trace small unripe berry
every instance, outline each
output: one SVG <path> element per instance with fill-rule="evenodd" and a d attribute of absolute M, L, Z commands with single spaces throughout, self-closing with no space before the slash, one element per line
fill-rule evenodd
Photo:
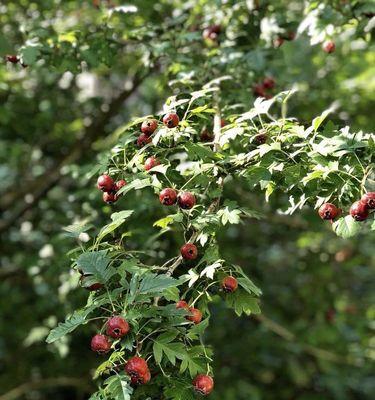
<path fill-rule="evenodd" d="M 340 212 L 339 210 L 334 204 L 330 203 L 325 203 L 319 208 L 318 212 L 319 216 L 324 220 L 331 220 L 335 219 L 338 216 Z"/>
<path fill-rule="evenodd" d="M 112 192 L 108 193 L 109 192 L 104 192 L 103 195 L 103 201 L 108 204 L 112 204 L 116 202 L 118 200 L 118 196 L 117 194 Z"/>
<path fill-rule="evenodd" d="M 17 55 L 6 55 L 5 58 L 6 61 L 11 63 L 16 64 L 19 62 L 19 59 Z"/>
<path fill-rule="evenodd" d="M 97 185 L 98 189 L 104 192 L 110 192 L 114 190 L 114 182 L 112 178 L 108 175 L 104 175 L 106 174 L 99 176 L 98 180 L 97 181 Z"/>
<path fill-rule="evenodd" d="M 271 77 L 266 77 L 265 79 L 264 77 L 263 83 L 263 87 L 266 89 L 273 89 L 275 86 L 275 80 Z"/>
<path fill-rule="evenodd" d="M 98 282 L 90 284 L 87 284 L 88 276 L 89 275 L 82 275 L 79 280 L 81 286 L 87 290 L 92 291 L 96 291 L 102 288 L 103 286 L 104 285 Z"/>
<path fill-rule="evenodd" d="M 172 128 L 176 127 L 179 123 L 179 118 L 177 114 L 175 113 L 167 113 L 163 118 L 163 122 L 168 128 Z"/>
<path fill-rule="evenodd" d="M 137 143 L 138 147 L 143 147 L 151 142 L 152 140 L 149 136 L 143 133 L 141 133 L 137 140 Z"/>
<path fill-rule="evenodd" d="M 335 50 L 336 46 L 334 42 L 332 41 L 328 41 L 324 42 L 323 46 L 323 50 L 327 53 L 330 54 L 328 53 L 333 53 Z"/>
<path fill-rule="evenodd" d="M 161 204 L 168 206 L 174 205 L 176 203 L 177 199 L 177 193 L 174 189 L 170 188 L 165 188 L 160 192 L 159 197 Z"/>
<path fill-rule="evenodd" d="M 194 323 L 194 324 L 198 324 L 201 322 L 202 318 L 202 314 L 200 310 L 192 307 L 190 307 L 189 310 L 190 315 L 186 316 L 186 319 Z"/>
<path fill-rule="evenodd" d="M 353 203 L 350 209 L 350 215 L 357 221 L 362 221 L 366 220 L 369 214 L 368 208 L 366 204 L 365 204 L 360 201 L 355 201 L 357 202 Z"/>
<path fill-rule="evenodd" d="M 193 383 L 193 384 L 195 391 L 202 395 L 206 396 L 210 394 L 212 391 L 214 387 L 214 382 L 211 376 L 200 374 L 194 378 Z"/>
<path fill-rule="evenodd" d="M 231 293 L 236 291 L 238 287 L 238 284 L 237 279 L 231 276 L 227 276 L 222 280 L 222 284 L 221 285 L 224 291 L 228 293 Z"/>
<path fill-rule="evenodd" d="M 361 202 L 366 205 L 368 209 L 375 209 L 375 192 L 369 192 L 365 194 L 364 194 L 361 199 Z"/>
<path fill-rule="evenodd" d="M 116 182 L 115 185 L 115 190 L 117 191 L 119 190 L 127 184 L 128 183 L 124 180 L 120 180 Z"/>
<path fill-rule="evenodd" d="M 105 354 L 109 352 L 111 347 L 111 345 L 108 339 L 105 335 L 97 334 L 92 338 L 91 343 L 91 350 L 98 353 L 99 354 Z"/>
<path fill-rule="evenodd" d="M 183 192 L 179 194 L 178 199 L 178 205 L 183 209 L 189 209 L 193 208 L 196 203 L 196 199 L 193 193 L 189 192 Z"/>
<path fill-rule="evenodd" d="M 114 316 L 107 321 L 107 326 L 106 331 L 107 335 L 115 339 L 116 339 L 120 338 L 124 336 L 128 333 L 130 329 L 129 325 L 127 321 L 121 317 L 118 316 Z"/>
<path fill-rule="evenodd" d="M 154 119 L 148 119 L 144 121 L 143 122 L 141 126 L 141 132 L 147 135 L 148 136 L 152 135 L 157 128 L 158 124 L 158 121 Z"/>
<path fill-rule="evenodd" d="M 192 243 L 187 243 L 183 245 L 180 250 L 182 257 L 186 260 L 192 260 L 196 259 L 198 255 L 198 251 L 196 246 Z"/>
<path fill-rule="evenodd" d="M 144 168 L 147 172 L 148 171 L 158 165 L 160 165 L 160 163 L 157 158 L 156 158 L 152 156 L 148 158 L 147 158 L 144 164 Z"/>
<path fill-rule="evenodd" d="M 132 384 L 144 384 L 150 381 L 151 377 L 149 369 L 147 363 L 143 358 L 135 356 L 128 360 L 125 366 L 125 371 L 131 378 Z"/>
<path fill-rule="evenodd" d="M 176 309 L 184 309 L 188 310 L 189 308 L 189 307 L 187 302 L 183 300 L 179 300 L 176 304 Z"/>

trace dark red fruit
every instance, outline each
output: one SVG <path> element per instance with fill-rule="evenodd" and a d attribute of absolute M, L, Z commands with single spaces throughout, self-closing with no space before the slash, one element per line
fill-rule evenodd
<path fill-rule="evenodd" d="M 222 129 L 227 123 L 224 119 L 221 119 L 221 123 L 220 124 Z"/>
<path fill-rule="evenodd" d="M 178 205 L 183 209 L 189 209 L 193 208 L 196 203 L 196 199 L 193 193 L 189 192 L 183 192 L 179 194 L 178 199 Z"/>
<path fill-rule="evenodd" d="M 264 77 L 263 83 L 263 87 L 266 89 L 273 89 L 275 86 L 275 80 L 271 77 L 266 77 L 265 79 Z"/>
<path fill-rule="evenodd" d="M 214 387 L 214 383 L 213 379 L 209 375 L 199 374 L 194 378 L 193 383 L 193 384 L 195 391 L 202 395 L 206 396 L 210 394 L 212 391 Z"/>
<path fill-rule="evenodd" d="M 138 137 L 137 142 L 138 147 L 143 147 L 151 142 L 152 140 L 149 136 L 143 133 L 140 133 L 142 134 Z"/>
<path fill-rule="evenodd" d="M 198 324 L 201 322 L 202 318 L 202 314 L 200 310 L 192 307 L 190 307 L 189 310 L 190 315 L 186 316 L 186 319 L 194 323 L 194 324 Z"/>
<path fill-rule="evenodd" d="M 263 84 L 255 84 L 253 88 L 253 94 L 257 97 L 266 97 L 266 93 Z"/>
<path fill-rule="evenodd" d="M 150 381 L 151 377 L 149 369 L 147 363 L 143 358 L 135 356 L 128 360 L 125 366 L 125 370 L 127 374 L 131 377 L 131 382 L 134 384 L 144 384 Z"/>
<path fill-rule="evenodd" d="M 334 204 L 330 203 L 325 203 L 319 208 L 318 212 L 319 216 L 324 220 L 332 220 L 336 218 L 339 214 L 340 212 L 339 210 Z"/>
<path fill-rule="evenodd" d="M 87 284 L 87 281 L 88 275 L 82 275 L 79 280 L 81 285 L 81 286 L 90 291 L 96 291 L 102 288 L 103 286 L 104 285 L 98 282 L 90 284 Z"/>
<path fill-rule="evenodd" d="M 216 41 L 221 31 L 221 26 L 216 24 L 211 26 L 210 26 L 203 30 L 203 34 L 202 35 L 204 39 L 213 40 L 211 41 Z"/>
<path fill-rule="evenodd" d="M 280 37 L 277 37 L 275 38 L 273 44 L 275 45 L 273 46 L 277 48 L 281 47 L 284 42 L 284 39 L 283 38 L 279 36 Z"/>
<path fill-rule="evenodd" d="M 116 339 L 120 338 L 124 336 L 128 333 L 130 329 L 129 325 L 127 321 L 121 317 L 118 316 L 114 316 L 107 321 L 107 326 L 106 331 L 107 335 L 115 339 Z"/>
<path fill-rule="evenodd" d="M 106 174 L 99 176 L 98 180 L 97 181 L 97 185 L 98 189 L 104 192 L 110 192 L 114 190 L 114 182 L 112 178 L 108 175 L 104 175 Z"/>
<path fill-rule="evenodd" d="M 176 203 L 177 199 L 177 193 L 174 189 L 170 188 L 166 188 L 162 190 L 159 195 L 159 199 L 162 204 L 168 206 L 174 205 Z"/>
<path fill-rule="evenodd" d="M 366 204 L 365 204 L 360 201 L 355 201 L 357 202 L 353 203 L 350 209 L 350 215 L 357 221 L 362 221 L 366 220 L 369 214 L 368 208 Z"/>
<path fill-rule="evenodd" d="M 201 141 L 205 142 L 209 142 L 213 141 L 214 137 L 214 136 L 211 132 L 206 129 L 200 134 L 200 137 Z"/>
<path fill-rule="evenodd" d="M 222 284 L 221 285 L 224 291 L 228 293 L 231 293 L 236 291 L 238 287 L 238 284 L 237 279 L 231 276 L 227 276 L 222 280 Z"/>
<path fill-rule="evenodd" d="M 369 192 L 365 194 L 364 194 L 361 199 L 361 202 L 366 205 L 368 209 L 375 209 L 375 192 Z"/>
<path fill-rule="evenodd" d="M 332 323 L 334 322 L 336 314 L 336 311 L 332 308 L 328 309 L 325 313 L 325 318 L 327 322 Z"/>
<path fill-rule="evenodd" d="M 6 61 L 11 63 L 16 64 L 20 61 L 19 60 L 18 56 L 14 55 L 6 55 L 5 58 Z"/>
<path fill-rule="evenodd" d="M 146 162 L 145 160 L 144 168 L 147 172 L 148 171 L 158 165 L 160 165 L 160 163 L 157 158 L 156 158 L 152 156 L 148 158 L 147 158 Z"/>
<path fill-rule="evenodd" d="M 260 145 L 266 143 L 268 137 L 266 131 L 262 130 L 256 135 L 255 135 L 254 139 L 256 143 Z"/>
<path fill-rule="evenodd" d="M 175 113 L 167 113 L 163 118 L 163 122 L 168 128 L 172 128 L 176 127 L 179 123 L 179 118 L 177 114 Z"/>
<path fill-rule="evenodd" d="M 295 39 L 296 35 L 296 33 L 292 31 L 291 31 L 287 32 L 287 33 L 285 37 L 285 39 L 289 41 L 293 41 Z"/>
<path fill-rule="evenodd" d="M 111 344 L 108 339 L 105 335 L 97 334 L 92 338 L 91 343 L 91 350 L 98 353 L 99 354 L 105 354 L 109 352 L 111 347 Z"/>
<path fill-rule="evenodd" d="M 188 310 L 189 308 L 189 307 L 187 302 L 183 300 L 179 300 L 176 304 L 176 309 L 184 309 Z"/>
<path fill-rule="evenodd" d="M 332 41 L 328 41 L 324 42 L 323 46 L 323 50 L 327 53 L 333 53 L 335 50 L 336 46 L 334 42 Z"/>
<path fill-rule="evenodd" d="M 198 251 L 196 246 L 192 243 L 187 243 L 183 245 L 180 250 L 182 257 L 186 260 L 192 260 L 196 259 L 198 255 Z"/>
<path fill-rule="evenodd" d="M 158 125 L 158 121 L 154 119 L 148 119 L 144 121 L 143 122 L 141 126 L 141 132 L 147 135 L 148 136 L 152 135 L 155 130 L 156 130 Z"/>
<path fill-rule="evenodd" d="M 116 202 L 118 200 L 118 196 L 117 194 L 112 192 L 108 193 L 109 192 L 104 192 L 103 195 L 103 201 L 108 204 L 112 204 Z"/>
<path fill-rule="evenodd" d="M 119 190 L 127 184 L 128 183 L 124 180 L 120 180 L 116 182 L 115 185 L 115 190 L 117 191 Z"/>

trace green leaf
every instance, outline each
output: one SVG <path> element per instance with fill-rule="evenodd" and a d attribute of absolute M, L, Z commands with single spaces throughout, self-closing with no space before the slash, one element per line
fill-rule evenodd
<path fill-rule="evenodd" d="M 192 389 L 191 381 L 190 383 L 186 382 L 178 381 L 174 379 L 171 383 L 166 386 L 164 393 L 167 399 L 174 400 L 195 400 L 196 398 Z"/>
<path fill-rule="evenodd" d="M 250 186 L 254 186 L 258 184 L 261 181 L 268 181 L 270 180 L 272 176 L 270 172 L 264 167 L 259 166 L 255 166 L 247 169 L 244 176 L 250 185 Z"/>
<path fill-rule="evenodd" d="M 126 185 L 119 190 L 117 194 L 123 194 L 123 195 L 134 189 L 135 190 L 139 190 L 143 188 L 151 186 L 151 180 L 150 178 L 146 178 L 144 179 L 136 179 L 130 183 Z"/>
<path fill-rule="evenodd" d="M 153 294 L 160 293 L 169 288 L 178 286 L 179 281 L 171 277 L 165 275 L 147 274 L 141 281 L 139 285 L 139 290 L 138 290 L 140 294 Z"/>
<path fill-rule="evenodd" d="M 350 215 L 347 215 L 347 216 L 339 218 L 338 220 L 333 223 L 333 229 L 337 235 L 345 239 L 355 236 L 361 229 L 361 227 L 362 223 L 354 220 Z"/>
<path fill-rule="evenodd" d="M 153 226 L 156 226 L 164 229 L 168 227 L 168 225 L 169 225 L 174 222 L 182 222 L 183 218 L 183 214 L 182 213 L 179 213 L 175 214 L 169 215 L 165 217 L 154 222 Z"/>
<path fill-rule="evenodd" d="M 226 295 L 226 302 L 229 307 L 233 308 L 236 314 L 240 316 L 244 313 L 249 316 L 251 313 L 258 314 L 260 313 L 259 303 L 258 305 L 259 300 L 254 297 L 244 290 L 239 289 L 233 293 Z"/>
<path fill-rule="evenodd" d="M 76 263 L 77 263 L 78 268 L 82 270 L 84 274 L 92 275 L 99 283 L 105 284 L 116 272 L 116 271 L 113 267 L 109 267 L 110 259 L 106 255 L 106 251 L 101 251 L 85 252 L 79 256 Z"/>
<path fill-rule="evenodd" d="M 135 211 L 131 210 L 123 210 L 123 211 L 111 214 L 112 223 L 108 224 L 101 229 L 97 238 L 97 243 L 101 242 L 103 238 L 112 232 L 124 223 L 126 219 L 130 217 L 133 213 Z"/>
<path fill-rule="evenodd" d="M 77 239 L 80 235 L 88 230 L 92 227 L 92 224 L 88 224 L 86 219 L 82 221 L 78 222 L 68 226 L 61 228 L 67 233 L 64 233 L 64 235 L 70 237 L 75 238 Z"/>
<path fill-rule="evenodd" d="M 61 338 L 67 334 L 73 331 L 78 327 L 86 323 L 86 318 L 89 313 L 84 310 L 80 310 L 75 312 L 69 317 L 64 321 L 66 322 L 59 323 L 57 327 L 51 330 L 51 331 L 46 339 L 46 343 L 52 343 L 57 340 Z"/>
<path fill-rule="evenodd" d="M 164 354 L 172 365 L 176 365 L 176 359 L 183 360 L 186 356 L 186 351 L 183 343 L 177 342 L 171 342 L 176 338 L 177 334 L 176 332 L 168 332 L 159 336 L 154 342 L 153 348 L 155 360 L 160 365 Z"/>
<path fill-rule="evenodd" d="M 106 399 L 117 400 L 130 400 L 133 390 L 129 382 L 129 377 L 122 373 L 112 376 L 105 381 L 103 385 L 106 385 L 105 391 L 106 395 Z"/>
<path fill-rule="evenodd" d="M 204 356 L 203 346 L 195 346 L 187 350 L 186 354 L 182 362 L 180 368 L 180 372 L 182 373 L 188 370 L 191 377 L 195 377 L 199 373 L 205 372 L 206 366 L 206 360 Z"/>

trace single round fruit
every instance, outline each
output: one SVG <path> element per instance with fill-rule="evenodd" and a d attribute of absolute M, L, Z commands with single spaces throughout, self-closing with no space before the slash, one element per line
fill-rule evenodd
<path fill-rule="evenodd" d="M 178 199 L 178 205 L 183 209 L 189 209 L 193 208 L 196 203 L 196 199 L 193 193 L 189 192 L 183 192 L 179 194 Z"/>
<path fill-rule="evenodd" d="M 274 47 L 278 48 L 281 47 L 284 42 L 284 39 L 281 37 L 279 36 L 275 38 L 273 42 L 274 46 Z"/>
<path fill-rule="evenodd" d="M 141 133 L 137 140 L 137 143 L 138 147 L 143 147 L 148 144 L 151 143 L 152 139 L 147 135 L 143 133 Z"/>
<path fill-rule="evenodd" d="M 324 220 L 332 220 L 336 218 L 339 214 L 339 210 L 334 204 L 330 203 L 325 203 L 319 208 L 318 212 L 319 216 Z"/>
<path fill-rule="evenodd" d="M 95 282 L 91 284 L 89 284 L 87 283 L 88 277 L 89 276 L 84 274 L 80 277 L 79 281 L 81 286 L 86 289 L 90 291 L 95 291 L 100 290 L 103 286 L 104 285 L 98 282 Z"/>
<path fill-rule="evenodd" d="M 209 130 L 205 129 L 205 131 L 204 129 L 200 135 L 200 140 L 204 142 L 209 142 L 213 141 L 214 137 L 214 136 Z"/>
<path fill-rule="evenodd" d="M 99 354 L 105 354 L 109 352 L 111 347 L 111 344 L 108 339 L 105 335 L 97 334 L 92 338 L 91 343 L 91 350 L 98 353 Z"/>
<path fill-rule="evenodd" d="M 6 61 L 11 63 L 16 64 L 19 62 L 19 59 L 17 55 L 6 55 L 5 58 Z"/>
<path fill-rule="evenodd" d="M 263 87 L 266 89 L 273 89 L 275 86 L 275 80 L 271 77 L 266 77 L 265 79 L 264 77 L 263 83 Z"/>
<path fill-rule="evenodd" d="M 353 203 L 350 209 L 350 215 L 357 221 L 362 221 L 366 220 L 369 214 L 368 208 L 366 204 L 365 204 L 360 201 L 355 201 L 357 202 Z"/>
<path fill-rule="evenodd" d="M 121 317 L 117 316 L 114 316 L 107 321 L 107 326 L 106 331 L 107 335 L 115 339 L 121 338 L 122 337 L 126 335 L 130 330 L 130 329 L 129 325 L 127 321 Z"/>
<path fill-rule="evenodd" d="M 215 24 L 204 29 L 202 35 L 204 39 L 215 41 L 217 40 L 219 35 L 221 31 L 221 26 L 217 24 Z"/>
<path fill-rule="evenodd" d="M 183 300 L 179 300 L 176 304 L 176 309 L 184 309 L 188 310 L 189 308 L 189 307 L 187 302 Z"/>
<path fill-rule="evenodd" d="M 190 315 L 186 316 L 186 319 L 194 323 L 194 324 L 198 324 L 201 322 L 202 318 L 202 314 L 200 310 L 192 307 L 190 307 L 189 310 Z"/>
<path fill-rule="evenodd" d="M 222 284 L 221 285 L 224 291 L 228 293 L 231 293 L 236 291 L 238 287 L 238 284 L 237 279 L 231 276 L 227 276 L 222 280 Z"/>
<path fill-rule="evenodd" d="M 148 158 L 147 158 L 144 164 L 144 168 L 147 172 L 148 171 L 158 165 L 160 165 L 160 163 L 157 158 L 156 158 L 152 156 Z"/>
<path fill-rule="evenodd" d="M 264 130 L 260 130 L 258 134 L 254 136 L 254 140 L 258 145 L 265 144 L 267 140 L 268 137 L 266 131 Z"/>
<path fill-rule="evenodd" d="M 142 357 L 135 356 L 128 360 L 125 366 L 125 371 L 131 378 L 132 384 L 144 384 L 150 381 L 151 377 L 149 369 L 146 361 Z"/>
<path fill-rule="evenodd" d="M 361 199 L 361 202 L 366 205 L 368 209 L 375 209 L 375 192 L 369 192 L 365 194 L 364 194 Z"/>
<path fill-rule="evenodd" d="M 297 34 L 293 31 L 289 31 L 289 33 L 288 31 L 285 37 L 285 39 L 289 41 L 293 41 L 295 39 L 296 35 Z"/>
<path fill-rule="evenodd" d="M 116 202 L 118 199 L 118 195 L 116 193 L 110 192 L 112 193 L 104 192 L 103 195 L 103 201 L 108 204 L 112 204 Z"/>
<path fill-rule="evenodd" d="M 194 378 L 193 382 L 193 386 L 196 392 L 200 393 L 200 394 L 205 396 L 209 395 L 212 391 L 214 387 L 214 383 L 213 379 L 209 375 L 199 374 Z"/>
<path fill-rule="evenodd" d="M 177 114 L 175 113 L 167 113 L 163 118 L 163 122 L 168 128 L 172 128 L 176 127 L 179 123 L 179 118 Z"/>
<path fill-rule="evenodd" d="M 265 89 L 263 85 L 264 84 L 255 84 L 253 88 L 253 94 L 257 97 L 266 97 Z"/>
<path fill-rule="evenodd" d="M 154 119 L 148 119 L 144 121 L 143 122 L 141 126 L 141 132 L 147 135 L 148 136 L 152 135 L 157 128 L 158 124 L 158 121 Z"/>
<path fill-rule="evenodd" d="M 119 190 L 127 184 L 127 182 L 126 181 L 122 179 L 122 180 L 117 181 L 115 184 L 115 190 L 117 191 Z"/>
<path fill-rule="evenodd" d="M 227 123 L 227 121 L 223 119 L 221 119 L 220 126 L 221 124 L 221 128 L 223 128 Z"/>
<path fill-rule="evenodd" d="M 170 188 L 165 188 L 160 192 L 159 197 L 161 204 L 168 206 L 174 205 L 176 203 L 177 199 L 177 193 L 174 189 Z"/>
<path fill-rule="evenodd" d="M 198 251 L 196 246 L 192 243 L 187 243 L 183 245 L 180 250 L 182 257 L 186 260 L 192 260 L 196 259 L 198 255 Z"/>
<path fill-rule="evenodd" d="M 325 41 L 323 45 L 323 50 L 327 53 L 329 54 L 334 52 L 336 47 L 335 43 L 332 41 Z"/>
<path fill-rule="evenodd" d="M 98 189 L 104 192 L 110 192 L 114 190 L 114 182 L 112 178 L 108 175 L 104 175 L 106 174 L 99 176 L 98 180 L 97 181 L 97 185 Z"/>

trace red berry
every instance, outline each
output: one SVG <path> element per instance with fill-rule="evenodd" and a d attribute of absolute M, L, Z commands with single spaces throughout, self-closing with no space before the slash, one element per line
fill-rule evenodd
<path fill-rule="evenodd" d="M 266 93 L 263 84 L 255 84 L 253 88 L 253 94 L 257 97 L 266 97 Z"/>
<path fill-rule="evenodd" d="M 221 26 L 216 24 L 215 24 L 204 29 L 202 34 L 204 39 L 206 39 L 213 40 L 213 41 L 217 40 L 219 35 L 221 31 Z"/>
<path fill-rule="evenodd" d="M 194 389 L 199 393 L 204 396 L 209 395 L 212 391 L 214 387 L 214 382 L 211 376 L 200 374 L 194 378 L 193 383 Z"/>
<path fill-rule="evenodd" d="M 365 194 L 364 194 L 361 199 L 361 202 L 366 205 L 368 209 L 375 209 L 375 192 L 369 192 Z"/>
<path fill-rule="evenodd" d="M 333 53 L 335 50 L 336 46 L 334 42 L 332 41 L 326 41 L 323 45 L 323 50 L 327 53 Z"/>
<path fill-rule="evenodd" d="M 148 136 L 152 135 L 155 130 L 156 130 L 158 125 L 158 121 L 154 119 L 148 119 L 144 121 L 143 122 L 141 126 L 141 132 L 147 135 Z"/>
<path fill-rule="evenodd" d="M 103 286 L 104 285 L 98 282 L 90 284 L 89 285 L 87 281 L 88 275 L 82 275 L 79 281 L 81 286 L 90 291 L 96 291 L 102 288 Z"/>
<path fill-rule="evenodd" d="M 198 324 L 201 322 L 202 318 L 202 314 L 200 310 L 192 307 L 190 307 L 189 310 L 190 315 L 186 316 L 186 319 L 194 323 L 194 324 Z"/>
<path fill-rule="evenodd" d="M 284 39 L 283 38 L 279 36 L 280 37 L 275 38 L 273 43 L 274 45 L 274 47 L 279 48 L 284 43 Z"/>
<path fill-rule="evenodd" d="M 193 208 L 196 203 L 196 199 L 193 193 L 189 192 L 183 192 L 179 194 L 178 199 L 178 205 L 183 209 L 189 209 Z"/>
<path fill-rule="evenodd" d="M 183 300 L 179 300 L 176 304 L 176 309 L 184 309 L 188 310 L 189 308 L 189 307 L 187 302 Z"/>
<path fill-rule="evenodd" d="M 238 284 L 237 279 L 231 276 L 226 276 L 222 281 L 222 287 L 225 292 L 231 293 L 236 291 L 238 287 Z"/>
<path fill-rule="evenodd" d="M 159 195 L 159 199 L 162 204 L 168 206 L 174 205 L 176 203 L 177 199 L 177 193 L 174 189 L 170 188 L 166 188 L 162 190 Z"/>
<path fill-rule="evenodd" d="M 206 129 L 200 134 L 200 137 L 201 141 L 205 142 L 209 142 L 213 141 L 214 137 L 214 135 Z"/>
<path fill-rule="evenodd" d="M 254 139 L 256 143 L 260 145 L 266 143 L 267 139 L 267 134 L 265 130 L 261 130 L 257 135 L 255 135 Z"/>
<path fill-rule="evenodd" d="M 289 33 L 288 31 L 285 37 L 286 40 L 293 41 L 295 39 L 296 35 L 297 34 L 293 31 L 289 31 Z"/>
<path fill-rule="evenodd" d="M 275 86 L 275 80 L 271 77 L 266 77 L 265 79 L 264 77 L 263 83 L 263 87 L 266 89 L 273 89 Z"/>
<path fill-rule="evenodd" d="M 97 181 L 97 185 L 98 189 L 104 192 L 110 192 L 114 190 L 114 183 L 113 179 L 109 176 L 104 174 L 104 175 L 99 176 L 98 180 Z"/>
<path fill-rule="evenodd" d="M 19 62 L 19 60 L 18 56 L 14 55 L 6 55 L 5 58 L 6 61 L 11 63 L 15 64 Z"/>
<path fill-rule="evenodd" d="M 127 374 L 131 377 L 132 384 L 144 384 L 150 381 L 151 377 L 149 369 L 147 363 L 143 358 L 135 356 L 128 360 L 125 366 L 125 370 Z"/>
<path fill-rule="evenodd" d="M 116 339 L 120 338 L 124 336 L 128 333 L 130 329 L 129 325 L 127 321 L 121 317 L 118 316 L 114 316 L 107 321 L 107 326 L 106 331 L 107 335 L 115 339 Z"/>
<path fill-rule="evenodd" d="M 222 129 L 227 123 L 224 119 L 221 119 L 221 123 L 220 124 Z"/>
<path fill-rule="evenodd" d="M 369 214 L 368 208 L 366 204 L 365 204 L 360 201 L 355 201 L 357 202 L 353 203 L 350 209 L 350 215 L 357 221 L 362 221 L 366 220 Z"/>
<path fill-rule="evenodd" d="M 137 140 L 137 143 L 138 147 L 142 147 L 148 144 L 152 141 L 150 137 L 144 133 L 141 133 Z"/>
<path fill-rule="evenodd" d="M 120 180 L 116 182 L 114 186 L 115 190 L 117 191 L 119 190 L 127 184 L 128 183 L 124 180 Z"/>
<path fill-rule="evenodd" d="M 160 165 L 158 159 L 152 156 L 148 158 L 147 158 L 146 162 L 145 160 L 144 168 L 147 172 L 148 171 L 158 165 Z"/>
<path fill-rule="evenodd" d="M 176 127 L 179 123 L 179 118 L 177 114 L 175 113 L 167 113 L 163 118 L 163 122 L 168 128 L 172 128 Z"/>
<path fill-rule="evenodd" d="M 99 354 L 105 354 L 109 352 L 111 347 L 111 344 L 108 339 L 105 335 L 97 334 L 92 338 L 91 343 L 91 350 L 98 353 Z"/>
<path fill-rule="evenodd" d="M 104 192 L 103 195 L 103 201 L 108 204 L 112 204 L 116 202 L 118 200 L 118 196 L 117 194 L 112 192 L 108 193 L 109 192 Z"/>
<path fill-rule="evenodd" d="M 339 210 L 334 204 L 330 203 L 325 203 L 319 208 L 318 212 L 319 216 L 324 220 L 332 220 L 336 218 L 339 214 L 340 212 Z"/>
<path fill-rule="evenodd" d="M 196 246 L 192 243 L 187 243 L 183 245 L 180 250 L 182 257 L 186 260 L 192 260 L 196 259 L 198 255 L 198 251 Z"/>

